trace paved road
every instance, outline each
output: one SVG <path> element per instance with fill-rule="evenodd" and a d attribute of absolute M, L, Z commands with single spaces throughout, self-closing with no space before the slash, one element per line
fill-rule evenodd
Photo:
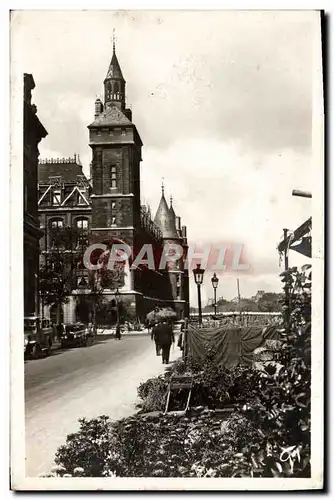
<path fill-rule="evenodd" d="M 56 351 L 49 358 L 29 361 L 25 363 L 26 437 L 26 474 L 32 478 L 47 472 L 52 468 L 54 455 L 58 447 L 65 442 L 66 435 L 78 429 L 78 418 L 85 416 L 89 418 L 104 414 L 114 419 L 122 418 L 135 412 L 136 390 L 140 382 L 164 371 L 160 358 L 156 356 L 154 346 L 146 334 L 134 336 L 124 336 L 120 342 L 114 339 L 104 339 L 92 346 L 61 351 Z M 170 359 L 174 359 L 181 354 L 176 346 Z"/>

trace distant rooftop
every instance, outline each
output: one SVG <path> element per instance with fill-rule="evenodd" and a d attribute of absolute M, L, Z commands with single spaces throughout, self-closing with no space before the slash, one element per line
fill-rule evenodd
<path fill-rule="evenodd" d="M 48 183 L 51 177 L 62 177 L 64 182 L 77 182 L 77 176 L 85 176 L 82 170 L 82 166 L 80 162 L 79 155 L 74 155 L 74 157 L 65 158 L 61 158 L 41 159 L 38 165 L 38 183 L 44 183 L 42 182 Z"/>

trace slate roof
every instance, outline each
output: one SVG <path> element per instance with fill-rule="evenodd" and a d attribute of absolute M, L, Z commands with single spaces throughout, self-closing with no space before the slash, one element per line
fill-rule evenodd
<path fill-rule="evenodd" d="M 111 105 L 113 106 L 108 106 L 106 110 L 105 110 L 90 124 L 88 128 L 102 126 L 109 126 L 116 125 L 125 126 L 132 125 L 132 123 L 122 112 L 116 105 Z"/>
<path fill-rule="evenodd" d="M 84 175 L 82 169 L 81 165 L 73 161 L 67 161 L 63 162 L 63 160 L 56 161 L 56 159 L 51 162 L 40 162 L 38 165 L 38 183 L 49 183 L 49 177 L 57 177 L 61 176 L 64 182 L 77 182 L 77 175 Z"/>
<path fill-rule="evenodd" d="M 115 78 L 120 79 L 121 79 L 125 81 L 116 55 L 115 51 L 113 51 L 112 59 L 111 60 L 107 74 L 105 81 L 106 80 Z"/>
<path fill-rule="evenodd" d="M 161 198 L 155 217 L 154 222 L 161 230 L 163 234 L 163 238 L 179 239 L 179 237 L 176 229 L 175 222 L 175 216 L 168 207 L 164 194 L 162 194 Z"/>
<path fill-rule="evenodd" d="M 170 203 L 170 209 L 169 209 L 174 218 L 175 221 L 176 215 L 172 204 L 172 200 Z"/>

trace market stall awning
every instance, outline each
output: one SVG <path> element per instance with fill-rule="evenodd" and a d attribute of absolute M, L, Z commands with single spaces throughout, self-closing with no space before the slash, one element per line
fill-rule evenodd
<path fill-rule="evenodd" d="M 294 249 L 291 245 L 300 240 L 304 237 L 310 233 L 312 226 L 312 217 L 311 217 L 307 220 L 300 226 L 294 231 L 292 235 L 291 234 L 281 241 L 278 246 L 278 250 L 279 252 L 283 252 L 287 249 L 289 248 L 297 251 L 297 245 Z"/>

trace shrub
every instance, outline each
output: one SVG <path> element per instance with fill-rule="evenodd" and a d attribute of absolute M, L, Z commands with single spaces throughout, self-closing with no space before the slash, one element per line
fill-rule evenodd
<path fill-rule="evenodd" d="M 117 449 L 117 439 L 115 431 L 111 424 L 111 420 L 106 416 L 102 416 L 89 420 L 84 418 L 79 419 L 80 427 L 78 432 L 68 435 L 65 444 L 58 449 L 55 458 L 56 465 L 64 468 L 65 473 L 75 476 L 77 468 L 83 469 L 82 476 L 87 477 L 98 477 L 102 475 L 106 460 L 110 454 L 110 450 Z"/>
<path fill-rule="evenodd" d="M 165 409 L 167 394 L 167 390 L 168 382 L 163 376 L 159 376 L 150 379 L 140 384 L 137 390 L 138 396 L 143 402 L 139 404 L 143 412 L 157 411 L 161 411 Z"/>
<path fill-rule="evenodd" d="M 251 476 L 251 467 L 247 460 L 247 455 L 243 453 L 245 444 L 257 430 L 251 422 L 239 414 L 234 414 L 231 418 L 224 420 L 212 411 L 204 408 L 186 416 L 165 415 L 150 416 L 136 415 L 114 423 L 104 417 L 82 422 L 78 433 L 69 437 L 65 445 L 58 449 L 56 461 L 58 466 L 52 475 L 60 476 L 105 477 L 115 476 L 130 477 L 228 477 L 235 475 Z M 97 442 L 98 446 L 92 446 L 92 441 Z"/>

